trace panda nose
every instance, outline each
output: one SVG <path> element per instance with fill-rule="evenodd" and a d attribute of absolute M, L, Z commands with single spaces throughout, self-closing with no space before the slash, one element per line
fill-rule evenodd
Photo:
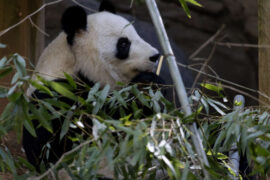
<path fill-rule="evenodd" d="M 159 59 L 160 55 L 161 54 L 156 54 L 154 55 L 149 58 L 151 60 L 149 61 L 155 62 Z"/>

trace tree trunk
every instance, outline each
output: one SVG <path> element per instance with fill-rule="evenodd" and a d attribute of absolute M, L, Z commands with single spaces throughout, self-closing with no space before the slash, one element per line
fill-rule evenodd
<path fill-rule="evenodd" d="M 259 33 L 258 37 L 260 46 L 261 45 L 270 45 L 270 10 L 269 12 L 270 6 L 270 1 L 268 0 L 259 0 L 258 3 L 258 13 L 258 23 L 259 21 L 258 27 Z M 260 48 L 259 51 L 259 91 L 270 97 L 270 48 Z M 267 98 L 261 95 L 259 98 L 270 105 L 270 98 Z"/>
<path fill-rule="evenodd" d="M 3 49 L 0 49 L 0 58 L 10 55 L 14 53 L 18 53 L 24 57 L 29 65 L 29 61 L 35 64 L 35 61 L 40 54 L 44 46 L 44 35 L 38 31 L 35 27 L 32 26 L 29 20 L 27 20 L 15 28 L 11 30 L 2 36 L 0 38 L 0 43 L 7 45 L 7 47 Z M 14 24 L 18 23 L 22 19 L 31 13 L 36 10 L 43 4 L 43 0 L 0 0 L 0 31 L 4 30 Z M 39 13 L 31 18 L 34 23 L 42 29 L 44 29 L 44 10 Z M 11 76 L 0 80 L 0 85 L 9 86 Z M 8 101 L 0 99 L 0 115 Z"/>

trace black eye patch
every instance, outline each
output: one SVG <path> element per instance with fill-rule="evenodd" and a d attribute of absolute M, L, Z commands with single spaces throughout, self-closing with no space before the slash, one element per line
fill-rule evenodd
<path fill-rule="evenodd" d="M 119 38 L 116 46 L 117 48 L 116 57 L 119 59 L 123 60 L 128 58 L 129 56 L 129 54 L 131 43 L 128 38 L 122 37 L 123 38 Z"/>

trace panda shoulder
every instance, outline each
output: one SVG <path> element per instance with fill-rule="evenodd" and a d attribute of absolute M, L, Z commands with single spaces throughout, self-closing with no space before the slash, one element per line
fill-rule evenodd
<path fill-rule="evenodd" d="M 64 72 L 72 75 L 73 73 L 73 68 L 75 63 L 75 59 L 73 54 L 71 51 L 70 47 L 67 43 L 66 38 L 67 37 L 65 33 L 61 32 L 44 50 L 41 55 L 36 65 L 36 66 L 32 79 L 36 80 L 36 75 L 42 76 L 44 78 L 48 80 L 53 80 L 61 78 L 64 78 Z M 31 86 L 27 89 L 27 94 L 28 96 L 32 94 L 34 92 L 35 88 Z"/>
<path fill-rule="evenodd" d="M 66 38 L 66 33 L 62 32 L 45 48 L 38 61 L 35 69 L 36 73 L 41 73 L 40 75 L 44 77 L 49 80 L 55 79 L 56 78 L 63 77 L 63 72 L 69 73 L 73 74 L 73 69 L 72 69 L 75 62 L 74 56 L 72 52 L 71 51 L 70 47 L 67 43 Z"/>

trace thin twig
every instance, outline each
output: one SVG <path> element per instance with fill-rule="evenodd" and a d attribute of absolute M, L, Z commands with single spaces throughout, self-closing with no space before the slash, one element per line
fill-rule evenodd
<path fill-rule="evenodd" d="M 32 178 L 34 179 L 32 180 L 40 180 L 50 174 L 51 170 L 52 172 L 53 170 L 54 169 L 62 162 L 65 157 L 66 156 L 67 156 L 75 152 L 81 148 L 86 145 L 88 145 L 95 140 L 92 140 L 94 139 L 86 141 L 85 142 L 77 146 L 73 149 L 69 151 L 64 153 L 61 157 L 53 166 L 40 176 Z"/>
<path fill-rule="evenodd" d="M 86 6 L 84 6 L 84 5 L 80 3 L 75 0 L 72 0 L 72 2 L 73 2 L 79 6 L 80 6 L 94 13 L 98 11 L 96 10 L 95 10 Z"/>
<path fill-rule="evenodd" d="M 43 30 L 37 25 L 33 22 L 31 17 L 29 17 L 29 20 L 32 25 L 33 26 L 40 32 L 46 36 L 49 37 L 50 35 Z"/>
<path fill-rule="evenodd" d="M 135 0 L 131 0 L 130 3 L 129 9 L 130 8 L 131 9 L 133 5 L 134 1 Z"/>
<path fill-rule="evenodd" d="M 229 48 L 234 47 L 238 47 L 253 48 L 270 48 L 270 45 L 264 45 L 252 44 L 240 43 L 224 42 L 215 42 L 217 45 L 222 46 L 227 46 Z"/>
<path fill-rule="evenodd" d="M 250 95 L 250 94 L 238 89 L 234 88 L 234 87 L 222 84 L 223 87 L 229 89 L 234 90 L 232 91 L 237 92 L 250 98 L 256 101 L 257 101 L 262 104 L 268 107 L 270 107 L 268 106 L 270 105 L 265 102 L 261 100 L 254 96 Z M 217 83 L 214 84 L 219 85 Z"/>
<path fill-rule="evenodd" d="M 232 86 L 234 86 L 251 92 L 256 93 L 264 97 L 268 100 L 270 101 L 270 97 L 268 96 L 264 93 L 258 90 L 253 89 L 233 82 L 219 77 L 213 76 L 215 75 L 208 74 L 199 70 L 188 65 L 183 64 L 178 62 L 177 64 L 180 66 L 196 72 L 200 72 L 201 74 L 214 79 L 228 84 L 233 85 L 231 86 L 229 86 L 222 84 L 223 87 L 233 90 L 233 91 L 241 93 L 246 96 L 250 97 L 250 98 L 259 102 L 263 104 L 268 107 L 269 107 L 269 104 L 266 103 L 258 99 L 258 98 L 251 95 L 250 94 L 240 90 L 233 87 Z"/>
<path fill-rule="evenodd" d="M 191 60 L 198 61 L 205 61 L 206 59 L 207 58 L 199 57 L 195 57 Z"/>
<path fill-rule="evenodd" d="M 201 72 L 204 72 L 205 68 L 208 64 L 212 58 L 215 52 L 216 48 L 216 44 L 215 43 L 207 59 L 200 69 L 200 72 L 196 75 L 195 79 L 191 88 L 191 90 L 194 88 L 198 81 L 201 75 Z"/>
<path fill-rule="evenodd" d="M 196 68 L 191 67 L 190 65 L 186 65 L 178 62 L 177 64 L 180 66 L 196 72 L 200 72 L 200 73 L 211 78 L 214 78 L 215 79 L 226 83 L 240 88 L 250 91 L 250 92 L 259 93 L 257 90 L 249 88 L 245 86 L 238 84 L 222 78 L 214 76 L 215 75 L 208 74 L 204 72 L 201 72 L 201 71 L 196 69 Z M 270 100 L 270 97 L 268 97 L 269 98 Z"/>
<path fill-rule="evenodd" d="M 211 66 L 207 65 L 206 66 L 216 77 L 220 77 L 217 73 Z M 193 66 L 201 65 L 200 66 L 204 64 L 202 63 L 196 63 L 188 65 L 192 67 Z"/>
<path fill-rule="evenodd" d="M 224 29 L 226 26 L 223 24 L 213 36 L 212 36 L 197 49 L 194 53 L 189 56 L 189 59 L 192 59 L 200 53 L 206 46 L 214 41 L 215 41 L 215 40 L 220 34 Z"/>
<path fill-rule="evenodd" d="M 35 11 L 21 20 L 17 23 L 11 26 L 6 29 L 1 31 L 0 33 L 0 37 L 12 29 L 23 23 L 24 21 L 28 20 L 28 19 L 36 14 L 46 7 L 60 2 L 64 0 L 57 0 L 49 3 L 47 3 L 43 4 L 40 8 Z"/>

